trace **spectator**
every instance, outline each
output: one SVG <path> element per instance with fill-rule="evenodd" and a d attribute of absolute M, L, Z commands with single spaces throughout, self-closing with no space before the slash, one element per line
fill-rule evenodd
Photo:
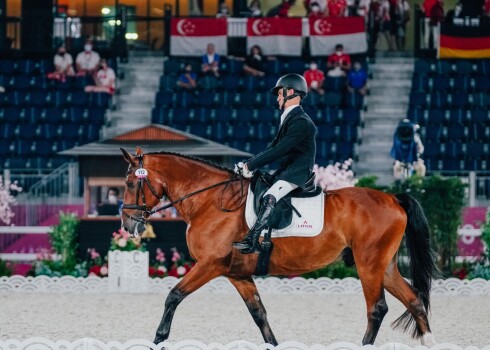
<path fill-rule="evenodd" d="M 396 31 L 396 19 L 393 15 L 393 8 L 391 0 L 381 0 L 381 11 L 382 15 L 381 24 L 381 30 L 385 37 L 389 51 L 394 51 L 396 45 L 395 41 Z"/>
<path fill-rule="evenodd" d="M 196 73 L 192 71 L 192 65 L 189 63 L 187 63 L 184 68 L 184 72 L 180 74 L 177 81 L 177 85 L 178 87 L 183 89 L 192 90 L 196 88 L 196 80 L 197 76 Z"/>
<path fill-rule="evenodd" d="M 84 46 L 84 50 L 77 55 L 76 59 L 77 75 L 93 75 L 97 69 L 100 61 L 100 57 L 97 52 L 93 51 L 93 47 L 92 40 L 87 39 Z"/>
<path fill-rule="evenodd" d="M 410 19 L 410 6 L 407 0 L 397 0 L 397 22 L 398 20 L 397 29 L 397 34 L 396 36 L 397 40 L 397 44 L 398 50 L 404 50 L 406 41 L 406 26 Z"/>
<path fill-rule="evenodd" d="M 432 32 L 433 48 L 436 49 L 439 47 L 439 42 L 440 26 L 444 19 L 444 15 L 443 0 L 436 0 L 436 1 L 431 8 L 430 12 L 429 25 L 429 30 L 425 34 L 424 41 L 425 39 L 426 48 L 429 48 L 429 41 Z"/>
<path fill-rule="evenodd" d="M 104 92 L 112 95 L 115 91 L 115 80 L 116 78 L 114 70 L 107 65 L 107 61 L 103 58 L 100 62 L 100 68 L 97 72 L 95 76 L 95 85 L 89 85 L 85 87 L 85 92 Z"/>
<path fill-rule="evenodd" d="M 369 57 L 374 59 L 375 55 L 375 51 L 379 35 L 381 29 L 382 19 L 382 11 L 381 0 L 373 0 L 370 4 L 369 9 L 369 13 L 368 32 L 369 38 L 368 45 L 369 43 L 368 52 Z"/>
<path fill-rule="evenodd" d="M 323 85 L 325 78 L 323 71 L 319 70 L 316 62 L 311 60 L 310 64 L 309 69 L 305 71 L 303 75 L 306 81 L 309 92 L 314 91 L 322 95 L 324 94 Z"/>
<path fill-rule="evenodd" d="M 260 2 L 259 0 L 252 0 L 249 6 L 248 7 L 248 12 L 247 10 L 248 17 L 262 17 L 262 14 Z"/>
<path fill-rule="evenodd" d="M 264 69 L 263 67 L 265 58 L 259 45 L 255 45 L 250 48 L 250 54 L 246 57 L 244 66 L 243 68 L 245 73 L 253 76 L 257 76 L 261 77 L 265 76 Z"/>
<path fill-rule="evenodd" d="M 366 95 L 368 88 L 367 83 L 368 77 L 366 71 L 362 67 L 361 62 L 354 62 L 353 70 L 349 71 L 347 75 L 347 88 L 349 92 L 358 91 L 362 95 Z"/>
<path fill-rule="evenodd" d="M 328 16 L 336 18 L 345 16 L 347 11 L 347 1 L 345 0 L 328 0 L 327 9 L 328 7 Z"/>
<path fill-rule="evenodd" d="M 485 0 L 484 9 L 484 15 L 489 16 L 490 16 L 490 0 Z"/>
<path fill-rule="evenodd" d="M 368 18 L 371 1 L 372 0 L 354 0 L 355 3 L 357 3 L 357 11 L 355 15 L 362 17 L 364 17 L 366 25 L 368 22 Z"/>
<path fill-rule="evenodd" d="M 75 74 L 73 67 L 73 60 L 71 55 L 66 52 L 66 48 L 64 46 L 60 46 L 54 58 L 54 62 L 55 70 L 54 72 L 48 74 L 48 79 L 52 79 L 57 80 L 64 82 L 66 80 L 66 76 L 74 76 Z"/>
<path fill-rule="evenodd" d="M 217 18 L 225 18 L 231 16 L 231 14 L 227 4 L 225 3 L 227 2 L 221 1 L 219 5 L 219 10 L 217 14 L 216 15 Z"/>
<path fill-rule="evenodd" d="M 207 75 L 212 73 L 215 77 L 219 77 L 219 67 L 220 57 L 215 51 L 215 45 L 211 43 L 210 42 L 207 46 L 207 52 L 202 57 L 202 62 L 201 69 L 202 73 Z"/>
<path fill-rule="evenodd" d="M 327 66 L 330 69 L 327 73 L 328 76 L 335 77 L 345 76 L 347 71 L 351 70 L 351 60 L 348 54 L 344 53 L 342 44 L 337 44 L 335 47 L 335 52 L 328 57 Z"/>
<path fill-rule="evenodd" d="M 312 19 L 318 19 L 324 17 L 325 17 L 325 13 L 326 12 L 322 11 L 320 4 L 318 3 L 320 2 L 315 1 L 311 2 L 308 11 L 308 17 Z"/>
<path fill-rule="evenodd" d="M 282 0 L 281 4 L 278 5 L 270 9 L 267 14 L 267 17 L 289 17 L 289 11 L 294 4 L 295 4 L 296 0 Z"/>
<path fill-rule="evenodd" d="M 107 202 L 110 204 L 118 204 L 119 200 L 119 195 L 120 193 L 118 188 L 114 187 L 110 187 L 107 192 Z"/>

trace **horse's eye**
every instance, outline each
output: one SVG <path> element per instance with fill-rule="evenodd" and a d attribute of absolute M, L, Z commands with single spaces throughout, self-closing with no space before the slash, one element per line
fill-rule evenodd
<path fill-rule="evenodd" d="M 127 186 L 129 189 L 133 189 L 134 188 L 134 184 L 131 182 L 127 182 Z"/>

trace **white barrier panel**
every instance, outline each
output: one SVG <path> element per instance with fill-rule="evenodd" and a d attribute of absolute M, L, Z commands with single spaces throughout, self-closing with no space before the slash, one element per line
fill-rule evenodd
<path fill-rule="evenodd" d="M 111 278 L 90 277 L 86 278 L 76 278 L 71 276 L 55 277 L 40 276 L 36 277 L 13 276 L 9 277 L 0 277 L 0 292 L 47 292 L 70 293 L 140 292 L 153 293 L 167 293 L 181 280 L 173 277 L 157 278 L 141 278 L 136 275 L 130 275 L 126 280 L 123 274 L 114 274 L 111 276 L 121 276 L 113 279 L 111 284 Z M 342 295 L 362 294 L 362 288 L 359 280 L 354 278 L 336 279 L 325 278 L 311 279 L 305 279 L 300 277 L 288 278 L 266 277 L 268 278 L 256 278 L 255 282 L 260 293 L 265 294 L 333 294 Z M 432 286 L 432 295 L 490 295 L 490 281 L 482 279 L 462 280 L 452 278 L 444 280 L 434 280 Z M 226 278 L 218 277 L 201 288 L 204 292 L 217 293 L 236 293 L 236 290 Z"/>
<path fill-rule="evenodd" d="M 259 345 L 246 341 L 235 341 L 227 344 L 213 343 L 208 345 L 199 341 L 191 340 L 180 341 L 176 343 L 164 342 L 156 345 L 147 340 L 139 339 L 131 340 L 124 343 L 113 341 L 105 343 L 95 339 L 87 338 L 76 340 L 72 342 L 61 340 L 56 342 L 43 338 L 30 338 L 23 341 L 13 340 L 0 341 L 0 350 L 146 350 L 150 349 L 155 350 L 258 350 L 274 349 L 277 350 L 413 350 L 421 350 L 429 348 L 422 346 L 411 347 L 407 345 L 399 343 L 387 343 L 378 347 L 369 345 L 364 347 L 353 343 L 345 342 L 336 343 L 326 346 L 320 344 L 316 344 L 309 346 L 302 343 L 290 341 L 282 343 L 275 347 L 269 344 L 263 344 Z M 474 346 L 466 347 L 462 347 L 452 344 L 439 344 L 431 348 L 433 350 L 490 350 L 490 345 L 480 348 Z"/>
<path fill-rule="evenodd" d="M 119 292 L 142 293 L 147 292 L 148 286 L 149 256 L 149 252 L 133 251 L 121 251 L 118 250 L 109 252 L 108 270 L 109 288 L 110 292 Z"/>

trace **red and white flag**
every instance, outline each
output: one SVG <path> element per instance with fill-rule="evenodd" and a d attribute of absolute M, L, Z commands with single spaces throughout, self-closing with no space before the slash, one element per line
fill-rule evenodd
<path fill-rule="evenodd" d="M 203 56 L 206 52 L 207 43 L 213 43 L 217 54 L 223 55 L 227 54 L 227 18 L 172 18 L 171 23 L 171 31 L 170 54 L 178 56 Z"/>
<path fill-rule="evenodd" d="M 254 45 L 259 45 L 265 55 L 277 55 L 300 56 L 302 52 L 302 18 L 258 18 L 260 19 L 249 18 L 247 22 L 247 51 Z"/>
<path fill-rule="evenodd" d="M 310 51 L 312 56 L 327 56 L 334 52 L 336 44 L 341 44 L 344 46 L 344 51 L 349 54 L 362 53 L 367 52 L 367 41 L 363 17 L 346 17 L 342 18 L 309 18 L 310 40 Z"/>

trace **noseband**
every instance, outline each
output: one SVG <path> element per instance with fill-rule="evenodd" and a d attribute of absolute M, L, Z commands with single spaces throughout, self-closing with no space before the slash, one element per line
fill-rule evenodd
<path fill-rule="evenodd" d="M 227 185 L 223 189 L 221 196 L 223 195 L 224 191 L 229 184 L 233 182 L 240 181 L 241 187 L 241 199 L 239 204 L 236 208 L 230 209 L 225 209 L 220 204 L 220 210 L 227 212 L 231 212 L 236 210 L 242 206 L 244 202 L 243 180 L 243 176 L 236 176 L 228 180 L 223 181 L 190 193 L 178 199 L 173 201 L 166 205 L 157 209 L 150 210 L 146 204 L 146 198 L 143 189 L 145 182 L 155 198 L 156 197 L 160 201 L 164 198 L 159 196 L 150 182 L 147 175 L 148 175 L 147 171 L 143 167 L 143 154 L 134 156 L 139 160 L 139 169 L 136 171 L 138 179 L 136 198 L 136 204 L 121 204 L 121 213 L 126 217 L 132 220 L 146 225 L 148 218 L 153 214 L 169 208 L 186 199 L 200 193 L 223 185 Z M 124 209 L 132 209 L 141 211 L 140 217 L 134 217 L 125 212 Z M 138 205 L 140 194 L 141 192 L 142 205 Z M 138 174 L 138 170 L 140 170 L 139 175 Z"/>

